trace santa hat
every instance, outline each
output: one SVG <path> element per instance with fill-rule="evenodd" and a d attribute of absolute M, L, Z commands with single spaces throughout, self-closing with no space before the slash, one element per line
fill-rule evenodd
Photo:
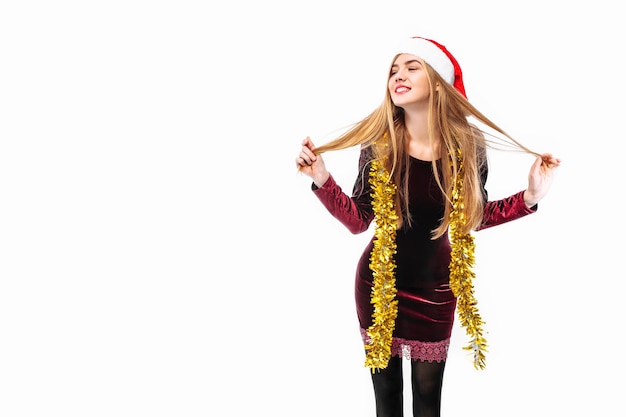
<path fill-rule="evenodd" d="M 404 41 L 399 45 L 396 54 L 404 53 L 414 55 L 422 59 L 434 69 L 444 80 L 453 85 L 456 90 L 466 97 L 461 68 L 454 56 L 448 51 L 446 47 L 433 40 L 421 37 L 413 37 Z"/>

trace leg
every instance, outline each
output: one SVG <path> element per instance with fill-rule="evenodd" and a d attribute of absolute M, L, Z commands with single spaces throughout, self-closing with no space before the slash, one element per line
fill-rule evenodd
<path fill-rule="evenodd" d="M 402 357 L 392 357 L 389 362 L 388 367 L 372 374 L 372 378 L 376 403 L 376 417 L 403 417 L 403 388 L 402 361 Z"/>
<path fill-rule="evenodd" d="M 445 365 L 445 361 L 439 362 L 429 362 L 414 360 L 411 363 L 411 378 L 413 397 L 413 413 L 414 417 L 440 417 L 441 397 L 443 377 Z"/>

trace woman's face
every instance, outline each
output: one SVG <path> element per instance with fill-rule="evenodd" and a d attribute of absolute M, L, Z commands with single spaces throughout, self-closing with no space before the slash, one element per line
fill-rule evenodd
<path fill-rule="evenodd" d="M 430 93 L 430 88 L 428 79 L 426 74 L 426 70 L 417 57 L 409 54 L 400 54 L 394 62 L 391 68 L 388 83 L 388 89 L 393 103 L 397 106 L 406 109 L 407 106 L 418 104 L 423 105 L 427 104 Z"/>

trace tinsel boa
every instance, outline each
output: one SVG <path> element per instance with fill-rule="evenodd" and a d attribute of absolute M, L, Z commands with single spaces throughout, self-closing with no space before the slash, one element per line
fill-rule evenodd
<path fill-rule="evenodd" d="M 373 286 L 371 296 L 371 303 L 374 307 L 372 325 L 366 330 L 370 341 L 365 347 L 367 352 L 365 363 L 373 372 L 386 368 L 391 357 L 391 348 L 394 328 L 398 310 L 396 297 L 395 264 L 397 216 L 394 205 L 396 188 L 394 183 L 389 179 L 389 175 L 380 161 L 374 160 L 371 164 L 369 179 L 372 189 L 374 219 L 376 224 L 374 245 L 370 257 L 370 268 L 373 273 Z M 475 369 L 484 369 L 485 365 L 486 340 L 483 336 L 483 322 L 478 312 L 477 301 L 474 295 L 473 282 L 475 275 L 473 271 L 475 245 L 473 235 L 459 231 L 465 224 L 466 220 L 463 210 L 463 163 L 460 149 L 457 154 L 457 161 L 459 168 L 453 190 L 452 205 L 450 216 L 451 261 L 449 266 L 450 274 L 450 286 L 457 299 L 457 312 L 462 326 L 471 338 L 470 343 L 464 349 L 473 351 Z"/>
<path fill-rule="evenodd" d="M 470 337 L 470 343 L 463 349 L 472 351 L 475 369 L 485 369 L 485 353 L 487 349 L 487 344 L 483 334 L 482 326 L 484 323 L 478 311 L 477 302 L 474 294 L 473 279 L 475 275 L 472 269 L 475 261 L 475 244 L 473 236 L 469 233 L 464 233 L 460 230 L 466 223 L 466 218 L 463 210 L 464 206 L 462 191 L 464 174 L 463 159 L 459 149 L 457 155 L 458 172 L 452 194 L 452 207 L 450 215 L 449 232 L 451 243 L 451 261 L 449 266 L 450 274 L 450 286 L 457 299 L 457 312 L 461 325 Z"/>
<path fill-rule="evenodd" d="M 372 189 L 374 220 L 376 224 L 375 233 L 375 238 L 370 256 L 370 268 L 373 273 L 373 286 L 371 294 L 371 303 L 374 309 L 372 317 L 373 321 L 367 330 L 370 342 L 365 346 L 367 350 L 365 364 L 373 372 L 387 367 L 391 354 L 391 348 L 397 310 L 395 271 L 394 255 L 396 251 L 396 231 L 398 218 L 394 206 L 396 188 L 394 183 L 389 179 L 389 175 L 380 161 L 374 160 L 371 164 L 369 179 Z"/>

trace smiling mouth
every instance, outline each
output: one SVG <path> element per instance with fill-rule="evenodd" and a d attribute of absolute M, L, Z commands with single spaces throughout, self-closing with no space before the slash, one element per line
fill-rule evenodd
<path fill-rule="evenodd" d="M 399 87 L 397 88 L 396 88 L 395 92 L 398 93 L 405 93 L 411 90 L 407 87 Z"/>

